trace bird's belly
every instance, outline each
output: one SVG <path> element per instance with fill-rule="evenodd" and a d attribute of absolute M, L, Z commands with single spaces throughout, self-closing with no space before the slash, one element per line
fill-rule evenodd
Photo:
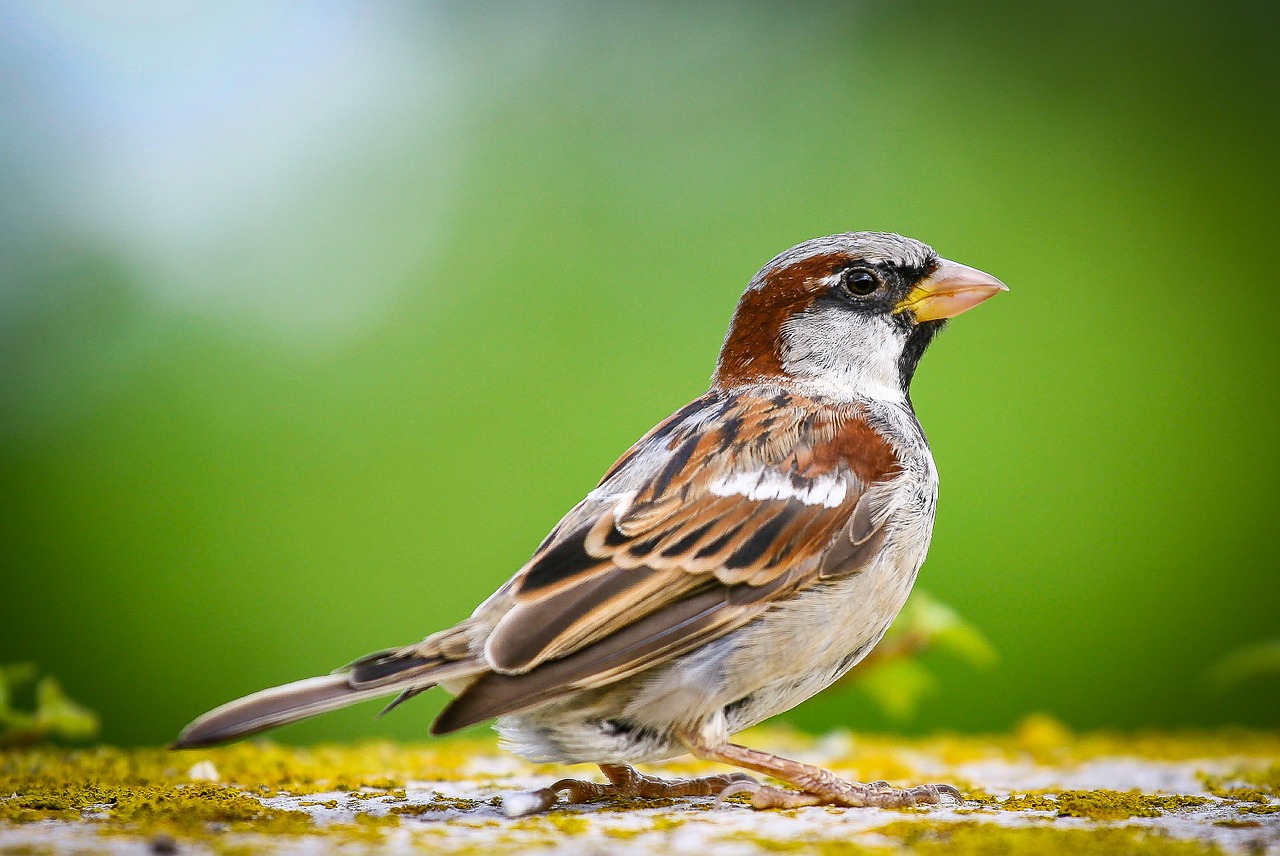
<path fill-rule="evenodd" d="M 743 677 L 725 711 L 731 733 L 745 729 L 793 707 L 830 685 L 855 665 L 878 643 L 905 603 L 923 559 L 923 549 L 918 554 L 889 557 L 861 573 L 817 587 L 772 611 L 741 631 L 726 673 Z"/>

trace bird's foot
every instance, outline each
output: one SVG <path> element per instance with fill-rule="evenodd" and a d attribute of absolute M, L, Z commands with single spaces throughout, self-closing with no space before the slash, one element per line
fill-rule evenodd
<path fill-rule="evenodd" d="M 821 805 L 860 807 L 898 808 L 941 804 L 944 798 L 949 798 L 957 804 L 963 803 L 963 797 L 955 787 L 944 784 L 931 784 L 902 789 L 892 787 L 883 781 L 861 784 L 831 777 L 815 783 L 803 790 L 788 790 L 751 781 L 732 784 L 723 790 L 717 798 L 717 807 L 728 797 L 740 793 L 750 794 L 750 804 L 754 809 L 793 808 Z"/>
<path fill-rule="evenodd" d="M 711 796 L 721 794 L 728 789 L 745 785 L 760 786 L 753 777 L 743 773 L 710 776 L 701 778 L 669 780 L 643 774 L 628 765 L 603 765 L 599 767 L 609 780 L 608 784 L 572 779 L 562 779 L 545 788 L 536 791 L 511 795 L 504 798 L 503 807 L 508 817 L 519 817 L 546 811 L 558 803 L 561 793 L 565 794 L 565 803 L 578 804 L 613 798 L 655 799 L 692 796 Z"/>

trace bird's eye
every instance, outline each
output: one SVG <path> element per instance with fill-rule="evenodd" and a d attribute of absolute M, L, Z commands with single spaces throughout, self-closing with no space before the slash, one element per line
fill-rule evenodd
<path fill-rule="evenodd" d="M 852 295 L 863 296 L 870 295 L 879 288 L 880 282 L 875 274 L 865 269 L 853 269 L 846 272 L 843 283 Z"/>

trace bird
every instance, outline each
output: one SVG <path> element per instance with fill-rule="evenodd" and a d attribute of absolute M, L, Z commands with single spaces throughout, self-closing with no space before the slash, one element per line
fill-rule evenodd
<path fill-rule="evenodd" d="M 387 710 L 435 686 L 453 695 L 430 728 L 442 735 L 495 718 L 503 747 L 531 761 L 597 764 L 607 782 L 568 779 L 503 800 L 512 817 L 557 805 L 626 797 L 729 796 L 742 793 L 757 810 L 815 805 L 899 807 L 963 799 L 956 788 L 939 783 L 900 788 L 845 780 L 821 768 L 735 743 L 732 736 L 804 701 L 844 675 L 878 643 L 907 599 L 931 541 L 937 502 L 938 472 L 910 396 L 910 384 L 926 350 L 949 319 L 1008 289 L 990 274 L 943 258 L 921 241 L 893 233 L 863 231 L 809 239 L 775 256 L 753 276 L 736 306 L 706 393 L 672 413 L 631 446 L 548 534 L 525 564 L 463 621 L 407 646 L 376 651 L 334 672 L 258 692 L 214 709 L 189 723 L 172 746 L 185 749 L 224 742 L 368 699 L 396 695 Z M 686 755 L 739 768 L 733 773 L 672 781 L 641 773 L 632 765 Z M 762 783 L 750 773 L 771 777 L 783 786 Z"/>

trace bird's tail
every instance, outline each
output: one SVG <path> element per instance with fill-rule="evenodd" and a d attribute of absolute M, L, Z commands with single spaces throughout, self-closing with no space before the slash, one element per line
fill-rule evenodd
<path fill-rule="evenodd" d="M 177 749 L 201 747 L 233 740 L 373 698 L 396 694 L 400 696 L 391 706 L 441 682 L 465 677 L 483 670 L 466 652 L 463 626 L 445 631 L 411 647 L 377 652 L 354 662 L 332 674 L 305 679 L 267 689 L 227 703 L 204 714 L 186 726 L 171 747 Z"/>

